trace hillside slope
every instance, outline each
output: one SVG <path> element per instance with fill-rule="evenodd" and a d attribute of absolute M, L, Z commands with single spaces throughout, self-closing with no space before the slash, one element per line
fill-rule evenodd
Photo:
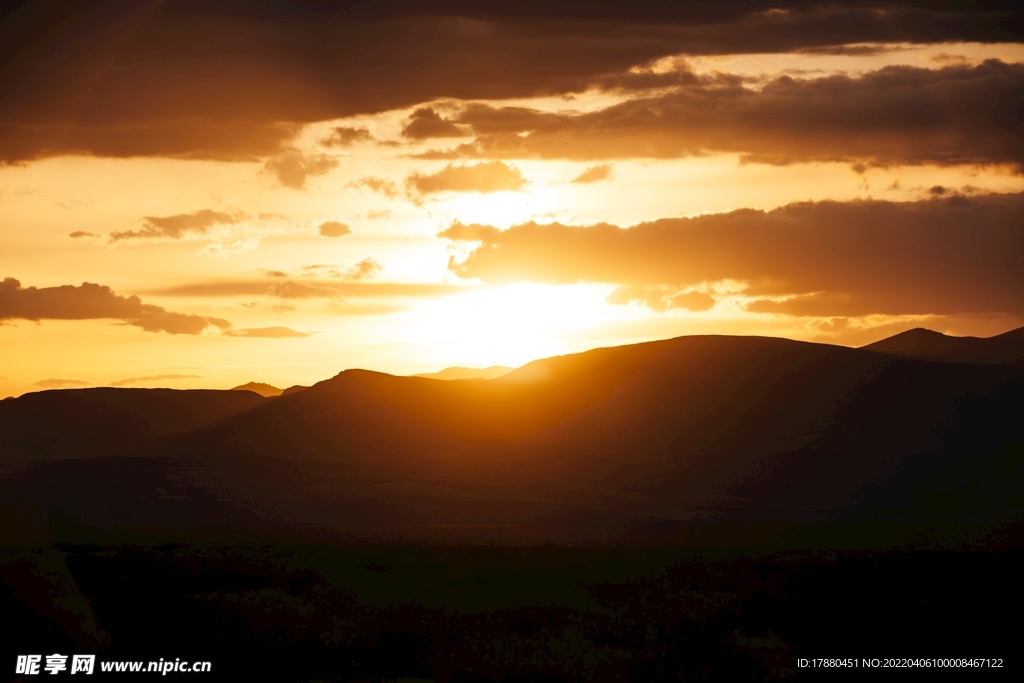
<path fill-rule="evenodd" d="M 933 514 L 915 503 L 924 488 L 991 479 L 986 468 L 1017 472 L 999 450 L 1024 439 L 1024 364 L 987 365 L 925 362 L 876 352 L 773 338 L 697 336 L 592 351 L 536 361 L 497 379 L 447 382 L 351 369 L 299 393 L 284 395 L 187 433 L 172 434 L 142 449 L 147 458 L 52 463 L 18 473 L 1 494 L 23 506 L 54 502 L 80 526 L 161 530 L 209 527 L 253 534 L 294 533 L 380 537 L 629 541 L 662 524 L 677 536 L 704 523 L 793 525 L 918 512 Z M 81 489 L 85 481 L 104 493 L 101 506 Z M 989 507 L 980 523 L 991 524 L 1006 511 Z M 1012 476 L 1001 496 L 1010 501 L 1019 483 Z"/>
<path fill-rule="evenodd" d="M 1020 328 L 989 338 L 965 337 L 954 337 L 923 328 L 916 328 L 862 347 L 863 349 L 911 358 L 936 361 L 981 364 L 997 364 L 1018 362 L 1024 359 L 1024 328 Z"/>
<path fill-rule="evenodd" d="M 137 451 L 170 434 L 194 430 L 206 424 L 232 416 L 261 404 L 265 399 L 251 392 L 229 391 L 117 388 L 55 390 L 36 392 L 0 402 L 0 464 L 40 460 L 119 455 Z"/>

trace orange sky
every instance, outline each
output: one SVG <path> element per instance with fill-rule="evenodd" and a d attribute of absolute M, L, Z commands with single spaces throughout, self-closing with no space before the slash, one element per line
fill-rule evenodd
<path fill-rule="evenodd" d="M 558 4 L 543 10 L 513 3 L 486 12 L 472 3 L 441 3 L 430 12 L 401 2 L 330 8 L 311 5 L 166 2 L 107 6 L 45 17 L 27 5 L 3 24 L 0 93 L 0 397 L 48 388 L 115 385 L 226 388 L 254 380 L 282 386 L 313 383 L 352 366 L 403 374 L 460 366 L 518 365 L 541 356 L 685 334 L 761 334 L 860 345 L 915 326 L 986 337 L 1024 324 L 1024 49 L 1015 13 L 931 10 L 926 3 L 764 5 Z"/>

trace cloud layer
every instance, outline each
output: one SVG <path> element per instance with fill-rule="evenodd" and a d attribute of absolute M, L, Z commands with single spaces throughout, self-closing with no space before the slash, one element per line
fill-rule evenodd
<path fill-rule="evenodd" d="M 206 234 L 211 227 L 222 224 L 233 224 L 240 220 L 238 216 L 206 209 L 192 213 L 175 215 L 164 217 L 147 216 L 143 218 L 144 226 L 141 230 L 131 231 L 111 232 L 109 238 L 111 242 L 126 240 L 147 239 L 181 239 L 190 234 Z M 91 233 L 71 233 L 72 237 L 87 236 Z"/>
<path fill-rule="evenodd" d="M 494 161 L 476 164 L 450 164 L 434 174 L 412 173 L 406 180 L 406 186 L 411 192 L 422 195 L 444 192 L 465 192 L 488 193 L 503 191 L 519 191 L 528 185 L 528 181 L 517 168 L 509 166 L 499 161 Z"/>
<path fill-rule="evenodd" d="M 439 99 L 497 99 L 579 91 L 638 65 L 671 54 L 712 54 L 823 50 L 864 42 L 1020 41 L 1023 22 L 1013 3 L 786 0 L 771 2 L 623 2 L 483 3 L 459 0 L 425 3 L 400 0 L 338 4 L 175 0 L 153 4 L 114 0 L 102 3 L 23 3 L 8 13 L 0 27 L 0 160 L 10 162 L 71 153 L 126 157 L 142 155 L 213 159 L 251 160 L 287 153 L 289 144 L 303 123 L 411 106 Z M 276 165 L 288 183 L 299 183 L 295 158 L 285 156 Z"/>
<path fill-rule="evenodd" d="M 588 184 L 611 179 L 612 175 L 612 164 L 599 164 L 587 168 L 570 182 L 577 184 Z"/>
<path fill-rule="evenodd" d="M 252 338 L 303 338 L 311 336 L 311 334 L 290 329 L 286 327 L 278 326 L 274 327 L 248 328 L 243 328 L 228 330 L 223 333 L 226 336 Z"/>
<path fill-rule="evenodd" d="M 1024 314 L 1024 194 L 957 196 L 905 203 L 873 201 L 798 203 L 767 212 L 745 209 L 723 214 L 657 220 L 624 229 L 611 225 L 577 226 L 528 223 L 502 231 L 490 226 L 455 224 L 439 235 L 452 240 L 481 243 L 463 262 L 452 261 L 449 268 L 458 275 L 494 284 L 526 281 L 562 284 L 581 282 L 614 283 L 623 287 L 611 297 L 617 303 L 640 299 L 656 309 L 679 307 L 701 310 L 728 291 L 743 291 L 749 311 L 800 316 L 839 316 L 989 313 Z"/>
<path fill-rule="evenodd" d="M 241 279 L 224 279 L 197 282 L 152 290 L 150 293 L 170 296 L 211 297 L 265 296 L 287 299 L 329 298 L 337 297 L 372 298 L 399 297 L 430 297 L 443 296 L 468 291 L 466 286 L 432 283 L 414 283 L 343 281 L 296 279 L 267 280 Z M 357 264 L 353 270 L 358 271 L 363 266 Z"/>
<path fill-rule="evenodd" d="M 117 387 L 128 386 L 140 383 L 148 383 L 172 380 L 205 379 L 203 375 L 170 373 L 172 374 L 164 374 L 145 376 L 131 377 L 111 382 L 106 386 Z"/>
<path fill-rule="evenodd" d="M 210 326 L 226 330 L 232 326 L 229 322 L 222 319 L 168 311 L 162 307 L 142 303 L 138 296 L 125 297 L 117 295 L 108 287 L 91 283 L 84 283 L 79 286 L 68 285 L 44 288 L 29 287 L 24 289 L 20 282 L 13 278 L 5 278 L 0 285 L 0 320 L 22 319 L 36 321 L 46 319 L 61 320 L 116 319 L 151 332 L 167 332 L 171 334 L 198 334 Z"/>
<path fill-rule="evenodd" d="M 844 161 L 873 164 L 1011 164 L 1020 172 L 1024 159 L 1024 66 L 991 60 L 974 67 L 958 65 L 939 69 L 893 66 L 860 75 L 837 75 L 808 79 L 781 76 L 760 87 L 735 77 L 682 75 L 686 83 L 658 96 L 640 96 L 593 113 L 557 114 L 518 107 L 468 106 L 456 119 L 478 134 L 472 142 L 425 154 L 425 158 L 556 159 L 591 160 L 622 158 L 672 158 L 701 155 L 711 152 L 740 154 L 748 160 L 782 164 L 803 161 Z"/>
<path fill-rule="evenodd" d="M 304 153 L 296 150 L 291 150 L 268 160 L 264 166 L 264 171 L 274 176 L 281 185 L 294 189 L 304 189 L 307 178 L 321 176 L 338 166 L 338 161 L 329 155 Z"/>

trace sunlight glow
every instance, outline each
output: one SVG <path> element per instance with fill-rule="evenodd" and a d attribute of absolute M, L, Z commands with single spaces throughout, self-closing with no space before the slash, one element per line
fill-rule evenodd
<path fill-rule="evenodd" d="M 426 303 L 407 313 L 394 316 L 395 333 L 421 347 L 424 359 L 435 359 L 436 364 L 461 364 L 480 367 L 497 364 L 517 366 L 535 359 L 576 350 L 569 341 L 590 328 L 638 314 L 625 307 L 615 307 L 604 301 L 611 287 L 585 285 L 555 286 L 524 283 L 497 288 L 489 288 Z"/>

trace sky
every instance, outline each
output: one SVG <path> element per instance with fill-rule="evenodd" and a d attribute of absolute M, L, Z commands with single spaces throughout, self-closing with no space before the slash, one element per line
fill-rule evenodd
<path fill-rule="evenodd" d="M 166 2 L 26 2 L 0 19 L 0 397 L 48 389 L 106 386 L 225 389 L 254 380 L 282 387 L 312 384 L 354 367 L 398 374 L 432 372 L 448 367 L 518 366 L 535 358 L 690 334 L 762 335 L 857 346 L 918 326 L 956 335 L 990 336 L 1024 325 L 1024 13 L 1001 2 L 492 2 Z"/>

